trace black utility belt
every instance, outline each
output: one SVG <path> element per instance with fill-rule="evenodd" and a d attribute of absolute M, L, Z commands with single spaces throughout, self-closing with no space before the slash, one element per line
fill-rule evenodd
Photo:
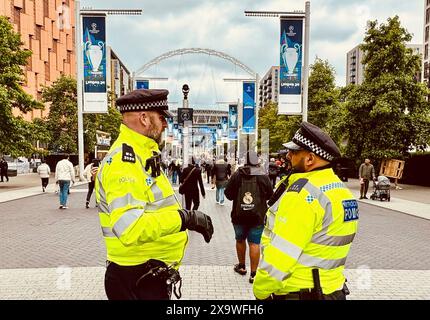
<path fill-rule="evenodd" d="M 318 300 L 315 294 L 313 289 L 301 289 L 300 291 L 292 292 L 282 295 L 277 295 L 273 294 L 273 300 Z M 323 300 L 327 298 L 330 298 L 334 296 L 338 296 L 345 293 L 343 289 L 339 290 L 327 295 L 323 294 L 322 296 Z"/>

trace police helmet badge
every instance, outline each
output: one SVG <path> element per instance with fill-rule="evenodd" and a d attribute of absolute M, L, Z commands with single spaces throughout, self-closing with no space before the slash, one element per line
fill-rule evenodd
<path fill-rule="evenodd" d="M 251 193 L 250 192 L 246 192 L 244 198 L 243 196 L 243 201 L 244 203 L 249 205 L 250 204 L 253 202 L 253 198 Z"/>

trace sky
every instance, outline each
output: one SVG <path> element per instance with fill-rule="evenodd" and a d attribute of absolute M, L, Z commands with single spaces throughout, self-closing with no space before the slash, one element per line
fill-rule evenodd
<path fill-rule="evenodd" d="M 81 0 L 81 7 L 103 8 L 144 9 L 142 16 L 107 16 L 107 42 L 131 72 L 136 71 L 151 60 L 169 51 L 188 48 L 204 48 L 222 52 L 238 60 L 263 77 L 271 66 L 279 65 L 278 55 L 280 31 L 279 18 L 245 17 L 244 10 L 273 11 L 305 10 L 305 0 L 290 1 L 282 0 L 199 0 Z M 363 41 L 367 20 L 377 20 L 381 24 L 389 18 L 398 15 L 402 24 L 413 36 L 412 44 L 423 44 L 424 0 L 311 0 L 310 39 L 310 64 L 314 62 L 316 57 L 326 60 L 335 68 L 337 86 L 344 86 L 346 79 L 346 53 Z M 247 79 L 249 75 L 239 67 L 226 60 L 211 55 L 199 54 L 173 56 L 146 70 L 142 77 L 168 78 L 168 81 L 150 81 L 150 88 L 165 88 L 169 90 L 169 103 L 175 108 L 175 102 L 179 108 L 182 100 L 181 88 L 184 83 L 190 84 L 189 98 L 190 107 L 209 106 L 225 108 L 227 102 L 241 101 L 242 91 L 241 82 L 225 82 L 225 78 Z"/>

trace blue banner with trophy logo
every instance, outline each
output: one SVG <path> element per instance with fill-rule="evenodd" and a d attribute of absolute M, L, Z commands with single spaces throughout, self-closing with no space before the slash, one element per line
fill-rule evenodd
<path fill-rule="evenodd" d="M 82 16 L 83 34 L 83 40 L 82 44 L 83 52 L 83 69 L 84 81 L 83 92 L 84 96 L 83 111 L 96 113 L 101 112 L 107 112 L 107 83 L 106 76 L 107 72 L 106 67 L 106 39 L 105 16 Z"/>
<path fill-rule="evenodd" d="M 279 99 L 278 114 L 302 114 L 302 73 L 303 51 L 303 18 L 296 18 L 294 19 L 281 19 L 280 55 L 279 90 Z"/>
<path fill-rule="evenodd" d="M 149 89 L 149 80 L 136 80 L 136 89 Z"/>
<path fill-rule="evenodd" d="M 229 105 L 229 128 L 232 129 L 236 128 L 237 130 L 238 125 L 237 120 L 238 122 L 237 109 L 237 105 Z"/>
<path fill-rule="evenodd" d="M 255 130 L 255 82 L 243 82 L 243 123 L 242 128 L 244 134 L 253 134 Z"/>

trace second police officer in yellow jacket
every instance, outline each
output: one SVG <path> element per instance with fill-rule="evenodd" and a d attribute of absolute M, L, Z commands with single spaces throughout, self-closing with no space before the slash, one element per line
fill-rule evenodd
<path fill-rule="evenodd" d="M 313 299 L 344 300 L 348 292 L 343 273 L 347 257 L 358 226 L 358 204 L 354 197 L 331 169 L 331 162 L 341 155 L 336 145 L 330 137 L 319 128 L 304 121 L 290 143 L 284 145 L 288 150 L 287 157 L 292 166 L 292 173 L 280 182 L 274 196 L 269 203 L 269 208 L 266 218 L 266 223 L 261 242 L 262 252 L 259 266 L 253 285 L 253 291 L 256 299 L 303 300 Z"/>
<path fill-rule="evenodd" d="M 167 178 L 160 168 L 161 162 L 159 147 L 162 134 L 167 125 L 165 117 L 171 116 L 168 110 L 167 100 L 168 90 L 139 89 L 117 99 L 117 106 L 123 116 L 119 137 L 113 144 L 101 165 L 96 178 L 96 195 L 99 208 L 99 217 L 107 251 L 107 267 L 105 277 L 105 290 L 109 299 L 170 299 L 173 285 L 180 280 L 178 269 L 180 263 L 183 258 L 188 240 L 187 229 L 196 231 L 202 234 L 206 242 L 210 241 L 214 231 L 210 217 L 201 212 L 182 209 Z"/>

